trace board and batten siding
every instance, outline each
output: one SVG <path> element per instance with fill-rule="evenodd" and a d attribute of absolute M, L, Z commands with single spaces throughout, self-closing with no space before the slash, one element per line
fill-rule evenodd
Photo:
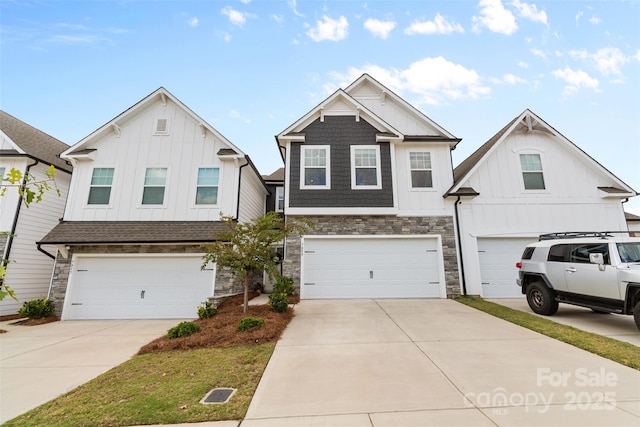
<path fill-rule="evenodd" d="M 240 200 L 238 216 L 238 221 L 243 222 L 250 221 L 266 213 L 266 197 L 268 193 L 260 178 L 254 172 L 250 165 L 247 165 L 242 171 Z"/>
<path fill-rule="evenodd" d="M 402 216 L 430 216 L 453 215 L 453 205 L 442 196 L 444 188 L 448 187 L 453 180 L 449 146 L 445 144 L 413 145 L 395 144 L 395 161 L 398 214 Z M 432 176 L 432 188 L 411 188 L 411 175 L 409 159 L 409 153 L 414 151 L 429 152 L 431 156 Z"/>
<path fill-rule="evenodd" d="M 477 239 L 482 238 L 530 238 L 535 241 L 540 234 L 553 232 L 578 231 L 626 230 L 626 223 L 622 206 L 618 198 L 604 199 L 598 187 L 615 185 L 604 173 L 566 143 L 561 143 L 549 134 L 538 131 L 513 133 L 488 156 L 461 186 L 474 188 L 481 195 L 464 201 L 458 206 L 467 292 L 482 295 Z M 545 190 L 524 190 L 519 153 L 538 153 L 541 157 L 545 186 Z"/>
<path fill-rule="evenodd" d="M 95 148 L 94 159 L 79 160 L 74 171 L 72 187 L 65 218 L 69 221 L 129 221 L 218 220 L 221 213 L 233 215 L 236 211 L 237 189 L 237 164 L 233 161 L 222 161 L 217 154 L 220 149 L 231 148 L 208 130 L 204 137 L 198 122 L 182 108 L 169 101 L 166 106 L 159 100 L 118 125 L 121 131 L 119 137 L 113 132 L 107 132 L 84 148 Z M 220 167 L 218 190 L 218 205 L 195 205 L 197 173 L 199 167 Z M 110 204 L 106 206 L 87 204 L 92 172 L 96 167 L 115 168 Z M 164 205 L 141 205 L 145 172 L 147 167 L 165 167 L 167 171 Z M 168 119 L 169 132 L 165 135 L 154 135 L 154 123 L 157 118 Z"/>
<path fill-rule="evenodd" d="M 28 208 L 22 204 L 10 254 L 10 261 L 5 278 L 5 283 L 15 290 L 18 302 L 10 298 L 6 298 L 0 302 L 0 315 L 15 314 L 24 302 L 33 299 L 47 297 L 54 264 L 53 260 L 37 250 L 36 242 L 40 240 L 58 223 L 58 219 L 62 217 L 69 188 L 70 175 L 57 169 L 55 182 L 60 192 L 59 198 L 54 189 L 47 191 L 40 202 L 30 204 Z M 39 180 L 45 180 L 47 165 L 39 164 L 31 168 L 30 172 Z M 42 248 L 55 256 L 57 249 L 53 246 L 46 246 Z"/>

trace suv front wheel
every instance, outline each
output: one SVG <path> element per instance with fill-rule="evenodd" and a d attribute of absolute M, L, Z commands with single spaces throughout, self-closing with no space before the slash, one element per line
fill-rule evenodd
<path fill-rule="evenodd" d="M 557 312 L 559 303 L 555 299 L 554 292 L 540 282 L 532 282 L 527 288 L 526 293 L 527 301 L 530 307 L 535 313 L 543 315 L 552 315 Z"/>

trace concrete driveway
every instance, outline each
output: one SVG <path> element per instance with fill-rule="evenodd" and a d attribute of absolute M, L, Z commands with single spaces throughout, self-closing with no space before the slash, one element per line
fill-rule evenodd
<path fill-rule="evenodd" d="M 627 315 L 607 314 L 595 313 L 591 309 L 565 304 L 560 304 L 558 311 L 554 316 L 539 316 L 553 321 L 559 323 L 565 324 L 585 331 L 594 333 L 630 343 L 640 347 L 640 330 L 636 327 L 633 316 Z M 493 299 L 489 301 L 511 308 L 535 315 L 529 307 L 525 298 L 519 298 L 517 299 Z"/>
<path fill-rule="evenodd" d="M 251 403 L 241 427 L 296 426 L 404 427 L 429 425 L 520 426 L 527 425 L 640 426 L 640 372 L 501 320 L 450 300 L 305 300 L 296 306 L 296 315 L 278 343 Z"/>
<path fill-rule="evenodd" d="M 71 321 L 57 322 L 36 326 L 11 326 L 9 321 L 0 323 L 0 328 L 9 331 L 0 335 L 0 424 L 71 390 L 129 359 L 145 344 L 165 333 L 171 327 L 180 322 L 175 320 L 125 320 Z"/>

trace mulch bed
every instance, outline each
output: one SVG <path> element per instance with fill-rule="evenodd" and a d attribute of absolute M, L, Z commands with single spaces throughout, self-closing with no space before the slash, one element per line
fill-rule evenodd
<path fill-rule="evenodd" d="M 18 324 L 22 326 L 33 326 L 59 321 L 58 317 L 54 315 L 39 319 L 27 319 L 21 315 L 16 314 L 10 315 L 0 316 L 0 321 L 4 321 L 17 320 L 14 324 Z M 8 332 L 7 330 L 0 329 L 0 334 Z M 25 319 L 21 321 L 19 319 Z"/>
<path fill-rule="evenodd" d="M 219 308 L 219 313 L 211 318 L 194 321 L 200 326 L 200 331 L 190 336 L 182 338 L 170 339 L 165 335 L 140 348 L 138 354 L 178 350 L 219 347 L 227 347 L 246 344 L 260 344 L 277 341 L 286 327 L 294 316 L 293 310 L 289 308 L 286 313 L 278 313 L 274 311 L 267 305 L 249 305 L 247 313 L 243 313 L 243 295 L 239 295 L 226 300 Z M 238 324 L 243 317 L 258 317 L 264 319 L 265 325 L 242 332 L 237 331 Z M 295 303 L 300 299 L 292 297 L 289 302 Z M 249 299 L 258 296 L 258 292 L 250 294 Z"/>

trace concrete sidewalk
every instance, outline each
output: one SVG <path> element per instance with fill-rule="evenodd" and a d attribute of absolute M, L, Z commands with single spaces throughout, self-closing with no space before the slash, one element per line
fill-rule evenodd
<path fill-rule="evenodd" d="M 1 322 L 0 328 L 9 331 L 0 335 L 0 424 L 61 395 L 92 379 L 127 360 L 135 354 L 141 346 L 166 333 L 169 328 L 178 324 L 179 320 L 122 320 L 70 321 L 56 322 L 32 327 L 26 326 L 12 326 L 10 322 Z"/>
<path fill-rule="evenodd" d="M 501 320 L 451 300 L 305 300 L 296 306 L 296 315 L 278 343 L 241 427 L 297 426 L 375 426 L 473 425 L 482 426 L 531 425 L 640 426 L 640 372 Z"/>
<path fill-rule="evenodd" d="M 636 326 L 632 315 L 628 315 L 594 313 L 591 309 L 565 304 L 560 304 L 558 311 L 554 316 L 544 316 L 535 314 L 529 307 L 525 298 L 519 298 L 517 299 L 491 299 L 488 301 L 514 309 L 542 317 L 555 322 L 565 324 L 581 330 L 594 333 L 630 343 L 640 347 L 640 331 Z"/>

